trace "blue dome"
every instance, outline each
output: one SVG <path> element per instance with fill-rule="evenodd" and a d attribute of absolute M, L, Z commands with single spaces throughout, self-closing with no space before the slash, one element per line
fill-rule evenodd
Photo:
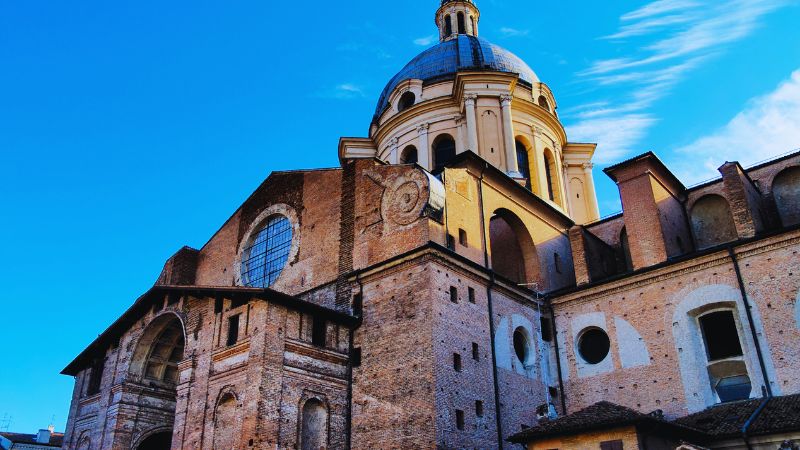
<path fill-rule="evenodd" d="M 406 65 L 385 87 L 380 97 L 375 114 L 376 119 L 389 107 L 388 98 L 401 82 L 411 79 L 419 79 L 427 83 L 455 78 L 456 73 L 460 71 L 494 71 L 518 74 L 521 80 L 531 85 L 538 81 L 538 77 L 528 65 L 518 57 L 512 53 L 483 39 L 467 35 L 460 35 L 455 39 L 443 42 L 423 52 Z"/>

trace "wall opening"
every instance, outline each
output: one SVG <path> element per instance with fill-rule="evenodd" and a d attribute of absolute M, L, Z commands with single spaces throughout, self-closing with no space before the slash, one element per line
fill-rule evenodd
<path fill-rule="evenodd" d="M 534 243 L 524 224 L 516 215 L 505 209 L 498 209 L 490 220 L 490 242 L 492 267 L 495 272 L 515 283 L 529 285 L 539 282 L 539 264 L 538 257 Z"/>
<path fill-rule="evenodd" d="M 456 155 L 456 147 L 454 139 L 450 135 L 444 134 L 437 137 L 434 141 L 432 148 L 433 148 L 434 168 L 433 173 L 440 173 L 445 167 L 445 166 L 452 162 Z"/>
<path fill-rule="evenodd" d="M 312 322 L 312 344 L 315 346 L 324 348 L 326 346 L 327 330 L 327 324 L 325 320 L 317 317 L 313 317 Z"/>
<path fill-rule="evenodd" d="M 532 182 L 531 178 L 529 157 L 528 150 L 524 143 L 523 143 L 518 140 L 516 142 L 516 152 L 518 167 L 519 172 L 525 180 L 525 184 L 526 188 L 530 190 Z"/>
<path fill-rule="evenodd" d="M 232 346 L 236 344 L 239 339 L 239 335 L 240 315 L 236 314 L 228 318 L 228 328 L 227 333 L 226 346 Z"/>
<path fill-rule="evenodd" d="M 452 35 L 452 31 L 453 29 L 452 24 L 452 20 L 450 15 L 446 15 L 448 16 L 445 16 L 445 37 L 448 37 Z"/>
<path fill-rule="evenodd" d="M 93 363 L 90 369 L 88 385 L 86 395 L 94 395 L 100 393 L 102 379 L 104 370 L 105 361 L 105 357 L 99 357 L 93 361 Z"/>
<path fill-rule="evenodd" d="M 513 347 L 518 360 L 523 364 L 523 366 L 527 365 L 530 357 L 530 340 L 527 331 L 522 327 L 517 327 L 514 332 L 513 337 Z"/>
<path fill-rule="evenodd" d="M 456 372 L 461 372 L 462 370 L 462 362 L 461 355 L 457 353 L 453 353 L 453 367 Z"/>
<path fill-rule="evenodd" d="M 791 167 L 783 171 L 774 179 L 772 189 L 773 194 L 782 225 L 786 227 L 800 224 L 800 167 Z"/>
<path fill-rule="evenodd" d="M 154 433 L 142 441 L 137 447 L 138 450 L 170 450 L 172 442 L 172 432 L 164 432 Z"/>
<path fill-rule="evenodd" d="M 318 450 L 328 448 L 328 412 L 324 404 L 319 400 L 314 398 L 307 401 L 302 408 L 301 427 L 301 433 L 300 437 L 302 450 Z"/>
<path fill-rule="evenodd" d="M 469 289 L 468 287 L 468 299 L 470 303 L 475 304 L 476 302 L 476 293 L 475 289 L 470 287 Z"/>
<path fill-rule="evenodd" d="M 408 145 L 410 146 L 405 147 L 401 153 L 400 162 L 402 164 L 418 164 L 418 151 L 416 147 L 412 145 Z"/>
<path fill-rule="evenodd" d="M 416 100 L 416 97 L 414 93 L 410 91 L 403 93 L 398 102 L 398 113 L 406 110 L 415 104 Z"/>
<path fill-rule="evenodd" d="M 466 34 L 466 27 L 465 16 L 463 12 L 458 12 L 457 15 L 457 19 L 458 33 L 461 34 Z"/>
<path fill-rule="evenodd" d="M 581 333 L 578 342 L 578 351 L 580 355 L 588 364 L 595 365 L 600 363 L 609 355 L 610 349 L 610 340 L 606 332 L 598 328 L 591 328 Z"/>
<path fill-rule="evenodd" d="M 699 249 L 705 249 L 736 240 L 738 237 L 730 207 L 726 199 L 718 195 L 711 194 L 703 197 L 694 204 L 691 209 L 690 216 L 692 227 L 697 245 Z"/>
<path fill-rule="evenodd" d="M 733 310 L 722 310 L 708 313 L 698 317 L 699 327 L 705 346 L 708 363 L 707 368 L 712 389 L 720 402 L 725 402 L 749 399 L 752 389 L 752 385 L 744 358 L 744 353 L 735 317 Z"/>
<path fill-rule="evenodd" d="M 464 430 L 465 426 L 465 421 L 464 412 L 461 410 L 456 410 L 456 426 L 458 430 Z"/>

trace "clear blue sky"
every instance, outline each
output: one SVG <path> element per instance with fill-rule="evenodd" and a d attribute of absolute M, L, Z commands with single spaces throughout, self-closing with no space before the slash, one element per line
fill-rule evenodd
<path fill-rule="evenodd" d="M 432 22 L 437 0 L 319 2 L 209 1 L 79 1 L 28 0 L 0 2 L 0 256 L 3 262 L 0 297 L 0 418 L 9 413 L 14 431 L 33 432 L 54 418 L 57 429 L 64 429 L 73 380 L 58 372 L 154 282 L 165 259 L 184 244 L 199 248 L 271 171 L 336 166 L 339 136 L 366 136 L 378 93 L 393 74 L 427 45 L 436 31 Z M 481 35 L 521 56 L 555 92 L 561 116 L 574 140 L 600 142 L 597 159 L 604 163 L 654 149 L 689 182 L 704 179 L 727 158 L 751 163 L 800 146 L 800 9 L 793 0 L 683 0 L 592 2 L 545 2 L 526 0 L 477 0 L 482 10 Z M 613 212 L 619 204 L 615 189 L 598 169 L 596 174 L 603 213 Z"/>

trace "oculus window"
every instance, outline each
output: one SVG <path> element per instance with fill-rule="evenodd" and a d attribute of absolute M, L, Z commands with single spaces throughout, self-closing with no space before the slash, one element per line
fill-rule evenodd
<path fill-rule="evenodd" d="M 245 286 L 266 288 L 274 284 L 287 262 L 291 248 L 292 240 L 292 226 L 287 217 L 276 215 L 269 218 L 266 223 L 254 237 L 251 245 L 243 252 L 242 271 L 242 281 Z"/>
<path fill-rule="evenodd" d="M 607 334 L 602 330 L 598 328 L 593 328 L 582 333 L 578 343 L 578 349 L 581 357 L 588 363 L 593 365 L 598 364 L 604 360 L 608 355 L 610 351 L 610 340 Z"/>

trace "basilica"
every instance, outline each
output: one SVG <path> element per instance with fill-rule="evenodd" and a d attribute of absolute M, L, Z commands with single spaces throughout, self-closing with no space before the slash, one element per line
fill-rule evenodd
<path fill-rule="evenodd" d="M 434 17 L 440 42 L 417 56 L 393 77 L 379 96 L 367 137 L 341 137 L 338 168 L 271 173 L 200 249 L 182 247 L 166 262 L 155 284 L 62 371 L 75 379 L 64 450 L 428 449 L 798 449 L 800 430 L 800 153 L 786 155 L 750 168 L 721 160 L 718 179 L 687 188 L 654 153 L 644 153 L 595 173 L 592 162 L 596 144 L 571 142 L 560 120 L 556 95 L 522 59 L 479 36 L 481 13 L 473 0 L 441 0 Z M 618 186 L 624 212 L 600 219 L 594 185 L 595 176 L 609 176 Z"/>

